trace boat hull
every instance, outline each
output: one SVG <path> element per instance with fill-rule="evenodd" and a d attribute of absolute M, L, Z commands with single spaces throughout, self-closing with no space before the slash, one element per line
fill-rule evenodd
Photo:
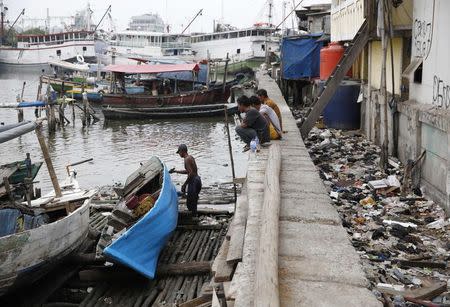
<path fill-rule="evenodd" d="M 79 247 L 82 242 L 87 236 L 89 227 L 89 213 L 90 201 L 86 200 L 82 206 L 64 218 L 52 223 L 41 226 L 37 228 L 6 236 L 0 238 L 0 296 L 20 286 L 33 283 L 47 273 L 49 269 L 55 265 L 60 260 Z"/>
<path fill-rule="evenodd" d="M 159 255 L 177 224 L 178 212 L 178 198 L 175 186 L 172 182 L 170 176 L 166 167 L 164 165 L 162 188 L 158 199 L 152 208 L 139 220 L 121 236 L 104 250 L 105 256 L 113 260 L 129 267 L 135 270 L 148 278 L 153 279 L 155 275 L 158 261 Z"/>
<path fill-rule="evenodd" d="M 202 91 L 194 91 L 176 95 L 166 95 L 156 96 L 136 94 L 137 95 L 115 94 L 107 94 L 103 95 L 103 106 L 108 106 L 112 108 L 150 108 L 155 107 L 155 108 L 179 106 L 193 106 L 215 104 L 223 104 L 229 99 L 231 85 L 227 85 L 225 91 L 220 87 Z"/>

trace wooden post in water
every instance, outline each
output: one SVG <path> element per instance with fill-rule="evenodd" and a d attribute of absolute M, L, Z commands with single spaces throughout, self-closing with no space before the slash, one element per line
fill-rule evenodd
<path fill-rule="evenodd" d="M 28 178 L 24 178 L 25 191 L 26 191 L 25 195 L 28 206 L 32 207 L 31 206 L 31 203 L 33 187 L 32 182 L 33 182 L 32 179 L 27 177 Z"/>
<path fill-rule="evenodd" d="M 228 68 L 229 57 L 229 53 L 228 52 L 226 57 L 225 64 L 224 72 L 223 83 L 223 93 L 225 93 L 226 89 L 227 72 Z"/>
<path fill-rule="evenodd" d="M 13 198 L 9 182 L 8 177 L 3 177 L 3 183 L 5 187 L 5 189 L 11 203 L 13 204 L 14 202 L 14 198 Z"/>
<path fill-rule="evenodd" d="M 44 156 L 44 160 L 47 166 L 47 167 L 53 187 L 54 188 L 56 197 L 61 197 L 62 195 L 60 186 L 54 169 L 46 143 L 43 135 L 41 129 L 41 123 L 39 123 L 35 129 L 36 134 L 43 154 Z"/>
<path fill-rule="evenodd" d="M 209 50 L 207 50 L 207 70 L 206 75 L 207 73 L 206 78 L 206 85 L 207 89 L 209 89 L 210 83 L 210 73 L 211 67 L 210 60 L 211 62 Z"/>
<path fill-rule="evenodd" d="M 36 101 L 40 101 L 42 88 L 42 75 L 40 75 L 39 80 L 39 82 L 37 94 Z M 37 116 L 38 118 L 41 117 L 42 109 L 42 107 L 38 107 Z"/>
<path fill-rule="evenodd" d="M 73 101 L 71 101 L 72 111 L 72 120 L 74 126 L 75 124 L 75 102 Z"/>
<path fill-rule="evenodd" d="M 228 112 L 226 104 L 224 107 L 225 120 L 225 124 L 227 133 L 229 152 L 230 156 L 232 173 L 233 183 L 234 194 L 235 208 L 236 209 L 237 194 L 237 190 L 235 180 L 236 177 L 235 174 L 234 162 L 232 149 L 231 138 L 229 127 L 228 118 Z"/>
<path fill-rule="evenodd" d="M 18 110 L 18 122 L 22 122 L 24 119 L 23 110 L 24 109 L 20 108 Z M 19 100 L 21 101 L 18 101 L 19 103 L 25 101 L 23 100 L 25 85 L 26 87 L 26 83 L 24 80 L 23 84 L 20 98 Z"/>

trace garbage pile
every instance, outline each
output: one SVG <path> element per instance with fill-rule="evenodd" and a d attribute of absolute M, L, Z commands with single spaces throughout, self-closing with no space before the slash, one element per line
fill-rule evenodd
<path fill-rule="evenodd" d="M 351 237 L 351 241 L 359 254 L 374 294 L 390 306 L 450 306 L 450 294 L 447 288 L 450 284 L 450 271 L 447 266 L 450 255 L 450 221 L 446 216 L 444 210 L 435 203 L 425 197 L 419 188 L 404 190 L 403 181 L 405 174 L 405 169 L 398 160 L 390 158 L 387 171 L 379 167 L 381 149 L 357 133 L 348 133 L 337 130 L 320 129 L 314 128 L 305 142 L 313 161 L 318 168 L 321 176 L 340 215 L 344 226 Z"/>

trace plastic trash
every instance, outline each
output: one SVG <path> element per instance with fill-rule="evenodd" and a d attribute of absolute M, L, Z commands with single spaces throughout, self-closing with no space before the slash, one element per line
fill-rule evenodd
<path fill-rule="evenodd" d="M 258 137 L 256 137 L 252 139 L 250 143 L 250 148 L 251 152 L 256 152 L 258 149 L 259 145 L 259 141 Z"/>

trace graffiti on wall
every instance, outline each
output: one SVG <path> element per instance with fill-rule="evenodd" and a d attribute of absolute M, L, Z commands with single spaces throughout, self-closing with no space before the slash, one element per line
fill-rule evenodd
<path fill-rule="evenodd" d="M 439 107 L 442 107 L 448 109 L 450 106 L 450 83 L 446 82 L 436 75 L 434 75 L 433 84 L 433 104 Z"/>
<path fill-rule="evenodd" d="M 432 40 L 432 23 L 424 20 L 415 19 L 414 24 L 413 32 L 414 40 L 414 45 L 415 51 L 417 56 L 425 57 L 426 58 L 430 52 Z"/>

